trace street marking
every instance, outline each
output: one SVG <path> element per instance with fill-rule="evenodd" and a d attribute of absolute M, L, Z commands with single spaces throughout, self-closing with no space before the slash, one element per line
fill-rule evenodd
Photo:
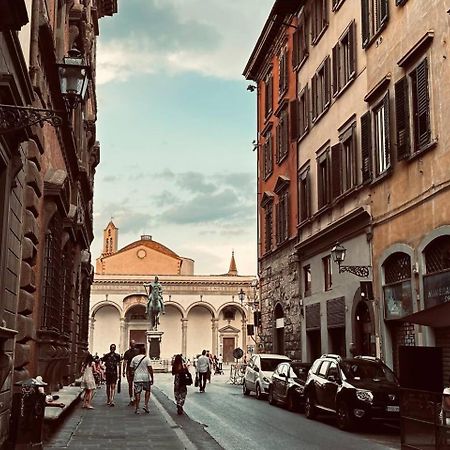
<path fill-rule="evenodd" d="M 177 436 L 185 447 L 186 450 L 197 450 L 197 448 L 190 440 L 186 434 L 176 423 L 170 416 L 159 401 L 157 400 L 155 394 L 152 397 L 153 402 L 160 411 L 165 419 L 176 434 Z"/>

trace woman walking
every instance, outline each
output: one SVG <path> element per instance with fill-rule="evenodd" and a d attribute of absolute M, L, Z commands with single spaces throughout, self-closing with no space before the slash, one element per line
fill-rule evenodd
<path fill-rule="evenodd" d="M 96 387 L 96 385 L 93 370 L 94 363 L 94 359 L 92 355 L 88 353 L 82 366 L 83 375 L 82 378 L 81 385 L 84 389 L 84 393 L 83 402 L 82 408 L 90 409 L 94 409 L 91 403 L 93 391 Z"/>
<path fill-rule="evenodd" d="M 182 356 L 181 354 L 177 354 L 174 359 L 172 366 L 172 375 L 174 375 L 174 393 L 175 399 L 177 406 L 177 414 L 179 415 L 183 414 L 183 405 L 184 405 L 187 393 L 186 379 L 185 375 L 189 372 L 186 366 L 183 362 Z"/>

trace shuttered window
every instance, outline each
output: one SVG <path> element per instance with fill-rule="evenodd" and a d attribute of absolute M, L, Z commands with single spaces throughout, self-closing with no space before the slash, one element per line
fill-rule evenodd
<path fill-rule="evenodd" d="M 278 85 L 279 91 L 279 96 L 281 97 L 287 91 L 288 87 L 288 52 L 287 48 L 284 48 L 279 57 L 279 87 Z"/>
<path fill-rule="evenodd" d="M 333 95 L 336 95 L 344 89 L 351 80 L 355 79 L 356 71 L 355 21 L 352 21 L 347 28 L 333 49 L 332 55 L 333 57 L 332 65 L 333 79 Z"/>
<path fill-rule="evenodd" d="M 382 101 L 374 109 L 372 113 L 373 117 L 373 122 L 375 162 L 375 175 L 378 176 L 384 173 L 390 166 L 390 141 L 389 137 L 390 133 L 389 120 L 389 94 L 387 93 Z"/>
<path fill-rule="evenodd" d="M 286 107 L 280 113 L 279 122 L 276 130 L 277 148 L 277 163 L 279 163 L 287 156 L 289 147 L 289 137 L 288 116 L 288 112 Z"/>
<path fill-rule="evenodd" d="M 332 9 L 333 11 L 337 11 L 344 2 L 346 0 L 332 0 Z"/>
<path fill-rule="evenodd" d="M 298 185 L 299 193 L 298 191 L 299 207 L 299 217 L 301 223 L 311 217 L 311 200 L 310 177 L 310 169 L 311 168 L 307 167 L 300 172 L 298 181 Z"/>
<path fill-rule="evenodd" d="M 264 208 L 264 244 L 265 252 L 271 251 L 273 243 L 272 239 L 273 227 L 273 202 L 268 202 Z"/>
<path fill-rule="evenodd" d="M 361 148 L 362 170 L 362 180 L 364 184 L 372 179 L 372 151 L 371 118 L 371 114 L 372 113 L 368 112 L 361 117 Z"/>
<path fill-rule="evenodd" d="M 311 81 L 312 87 L 312 105 L 313 115 L 312 120 L 315 121 L 327 110 L 330 104 L 331 95 L 330 70 L 330 58 L 328 55 L 316 72 Z"/>
<path fill-rule="evenodd" d="M 298 69 L 308 57 L 307 25 L 305 13 L 302 13 L 296 30 L 293 36 L 293 45 L 292 62 L 293 68 Z"/>
<path fill-rule="evenodd" d="M 265 116 L 267 117 L 272 110 L 273 108 L 273 76 L 271 72 L 266 76 L 265 81 L 264 89 L 265 95 Z"/>
<path fill-rule="evenodd" d="M 277 231 L 276 229 L 277 245 L 281 244 L 287 240 L 289 236 L 289 192 L 287 188 L 282 191 L 279 194 L 277 206 Z"/>
<path fill-rule="evenodd" d="M 289 125 L 290 137 L 291 141 L 296 141 L 298 137 L 298 111 L 299 105 L 297 100 L 294 100 L 289 102 L 289 119 L 290 123 Z"/>
<path fill-rule="evenodd" d="M 404 77 L 395 84 L 395 106 L 396 110 L 397 144 L 397 157 L 399 161 L 409 156 L 410 152 L 410 130 L 409 115 L 408 82 L 407 77 Z"/>
<path fill-rule="evenodd" d="M 318 197 L 318 210 L 330 203 L 331 197 L 330 157 L 330 150 L 329 148 L 321 154 L 317 159 L 317 167 Z"/>
<path fill-rule="evenodd" d="M 343 193 L 351 189 L 357 185 L 357 172 L 356 167 L 357 167 L 356 144 L 356 123 L 354 122 L 341 132 L 339 137 L 340 143 L 340 162 L 339 160 L 340 173 L 337 175 L 340 180 L 340 193 Z"/>
<path fill-rule="evenodd" d="M 327 291 L 331 289 L 332 285 L 332 270 L 331 257 L 332 256 L 328 255 L 326 257 L 322 258 L 323 271 L 324 281 L 324 290 Z"/>
<path fill-rule="evenodd" d="M 328 0 L 316 0 L 311 4 L 312 10 L 311 18 L 312 26 L 312 40 L 313 44 L 317 43 L 317 42 L 327 27 L 328 25 Z"/>
<path fill-rule="evenodd" d="M 387 22 L 389 17 L 389 0 L 361 0 L 361 6 L 362 42 L 362 47 L 365 48 L 371 43 L 373 39 L 381 30 Z"/>
<path fill-rule="evenodd" d="M 308 86 L 307 84 L 299 94 L 298 117 L 298 134 L 299 138 L 300 138 L 307 134 L 309 129 L 309 93 Z"/>
<path fill-rule="evenodd" d="M 265 179 L 272 173 L 273 169 L 273 147 L 272 143 L 273 141 L 272 132 L 268 132 L 265 137 L 265 141 L 263 145 L 264 168 L 264 172 L 263 174 Z"/>

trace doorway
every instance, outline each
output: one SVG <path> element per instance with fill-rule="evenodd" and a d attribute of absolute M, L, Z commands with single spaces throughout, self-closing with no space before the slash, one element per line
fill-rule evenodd
<path fill-rule="evenodd" d="M 136 346 L 145 346 L 146 344 L 146 331 L 144 330 L 130 330 L 129 335 L 129 341 L 134 340 L 136 344 Z"/>
<path fill-rule="evenodd" d="M 366 301 L 360 301 L 357 305 L 354 318 L 355 322 L 355 336 L 356 354 L 370 356 L 375 356 L 375 340 L 374 329 L 368 305 Z"/>
<path fill-rule="evenodd" d="M 234 362 L 233 351 L 235 348 L 235 338 L 233 337 L 223 337 L 223 361 L 226 363 Z"/>

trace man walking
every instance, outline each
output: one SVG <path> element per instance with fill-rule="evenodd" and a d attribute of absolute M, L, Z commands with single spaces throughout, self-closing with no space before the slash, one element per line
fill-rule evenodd
<path fill-rule="evenodd" d="M 202 355 L 198 358 L 197 363 L 197 370 L 199 381 L 199 392 L 205 392 L 206 380 L 207 382 L 208 375 L 208 371 L 209 373 L 211 369 L 210 366 L 210 361 L 208 356 L 206 356 L 206 350 L 202 350 Z"/>
<path fill-rule="evenodd" d="M 145 353 L 145 347 L 140 347 L 140 354 L 136 356 L 131 360 L 130 367 L 133 374 L 133 383 L 135 398 L 135 414 L 139 414 L 139 407 L 142 390 L 145 390 L 144 404 L 143 411 L 148 414 L 149 412 L 149 403 L 151 391 L 151 386 L 154 381 L 153 370 L 151 364 L 151 359 Z"/>
<path fill-rule="evenodd" d="M 120 375 L 120 355 L 115 352 L 116 348 L 116 344 L 110 344 L 110 352 L 106 354 L 102 357 L 102 360 L 105 364 L 105 372 L 107 395 L 107 405 L 113 407 L 114 403 L 115 392 L 117 380 Z"/>
<path fill-rule="evenodd" d="M 130 347 L 125 353 L 123 357 L 124 361 L 123 372 L 123 378 L 126 374 L 128 385 L 129 396 L 130 398 L 129 406 L 132 406 L 134 401 L 133 392 L 133 377 L 131 369 L 130 364 L 133 358 L 140 353 L 139 349 L 136 346 L 134 340 L 130 340 Z"/>

